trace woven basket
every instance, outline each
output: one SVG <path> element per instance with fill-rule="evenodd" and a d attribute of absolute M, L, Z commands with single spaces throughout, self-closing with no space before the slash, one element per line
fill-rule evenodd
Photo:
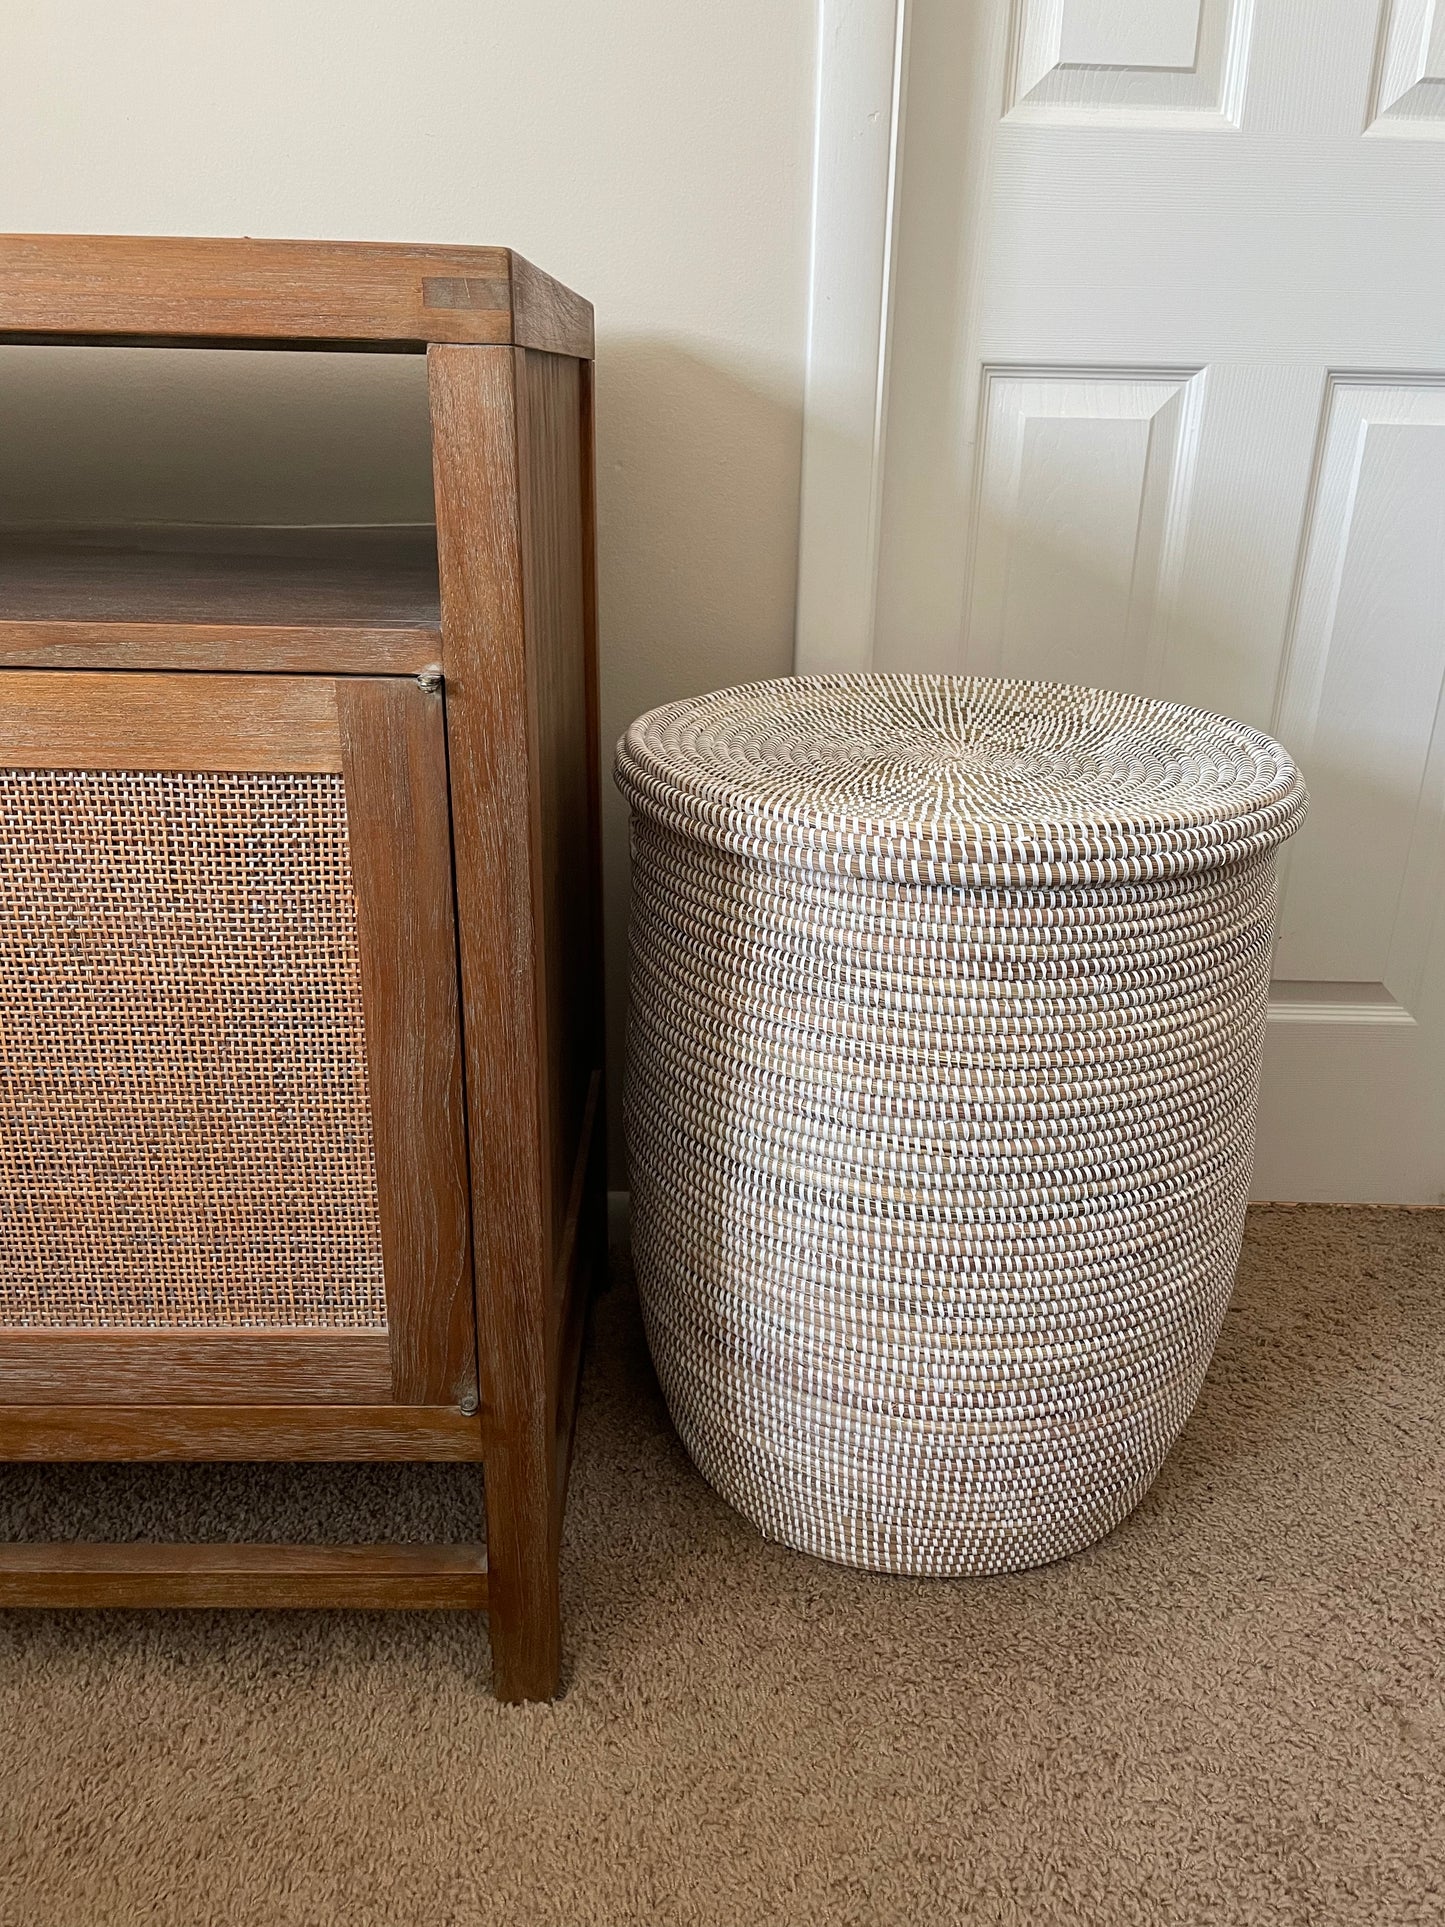
<path fill-rule="evenodd" d="M 1041 1564 L 1093 1543 L 1138 1503 L 1195 1403 L 1231 1290 L 1248 1188 L 1270 962 L 1276 849 L 1302 819 L 1306 792 L 1286 753 L 1253 729 L 1177 705 L 1065 686 L 950 677 L 807 677 L 733 688 L 644 715 L 618 746 L 617 779 L 633 810 L 632 978 L 625 1104 L 636 1262 L 649 1341 L 672 1416 L 691 1457 L 716 1489 L 771 1537 L 841 1562 L 919 1574 L 989 1573 Z"/>

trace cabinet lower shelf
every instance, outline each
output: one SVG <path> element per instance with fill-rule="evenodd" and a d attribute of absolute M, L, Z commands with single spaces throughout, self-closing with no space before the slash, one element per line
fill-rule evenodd
<path fill-rule="evenodd" d="M 0 1545 L 0 1608 L 132 1607 L 137 1608 L 305 1608 L 485 1610 L 488 1602 L 487 1560 L 482 1545 L 387 1544 L 336 1546 L 305 1544 L 169 1544 L 49 1542 Z"/>
<path fill-rule="evenodd" d="M 0 1408 L 0 1462 L 369 1461 L 482 1462 L 483 1430 L 480 1415 L 464 1415 L 454 1407 L 394 1405 L 161 1406 L 31 1405 Z"/>

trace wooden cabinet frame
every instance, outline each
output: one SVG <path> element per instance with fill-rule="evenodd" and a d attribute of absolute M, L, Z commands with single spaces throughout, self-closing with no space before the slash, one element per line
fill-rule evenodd
<path fill-rule="evenodd" d="M 0 1546 L 0 1604 L 484 1605 L 490 1614 L 496 1692 L 506 1700 L 550 1696 L 560 1679 L 558 1559 L 587 1290 L 606 1244 L 590 307 L 506 250 L 129 238 L 0 238 L 0 339 L 364 349 L 426 353 L 434 461 L 437 596 L 428 604 L 426 562 L 381 566 L 391 538 L 294 534 L 229 557 L 212 537 L 71 534 L 0 542 L 0 766 L 138 767 L 319 768 L 342 772 L 350 817 L 388 1303 L 387 1334 L 0 1332 L 0 1459 L 467 1459 L 482 1463 L 487 1547 Z"/>

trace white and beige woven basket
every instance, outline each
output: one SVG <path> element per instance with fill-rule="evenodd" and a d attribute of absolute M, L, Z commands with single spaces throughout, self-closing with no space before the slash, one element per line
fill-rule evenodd
<path fill-rule="evenodd" d="M 1196 1400 L 1232 1287 L 1249 1179 L 1275 902 L 1275 850 L 1302 819 L 1306 791 L 1283 749 L 1253 729 L 1177 705 L 1059 685 L 933 677 L 805 677 L 733 688 L 644 715 L 618 746 L 617 779 L 633 809 L 632 975 L 625 1105 L 637 1270 L 651 1350 L 681 1439 L 710 1483 L 773 1538 L 838 1561 L 911 1574 L 989 1573 L 1041 1564 L 1092 1543 L 1128 1514 L 1150 1483 Z"/>

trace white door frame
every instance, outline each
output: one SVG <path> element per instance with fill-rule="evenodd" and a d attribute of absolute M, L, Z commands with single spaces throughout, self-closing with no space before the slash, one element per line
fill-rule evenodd
<path fill-rule="evenodd" d="M 794 668 L 799 673 L 868 670 L 873 654 L 897 195 L 906 87 L 908 0 L 819 0 L 808 317 Z"/>

